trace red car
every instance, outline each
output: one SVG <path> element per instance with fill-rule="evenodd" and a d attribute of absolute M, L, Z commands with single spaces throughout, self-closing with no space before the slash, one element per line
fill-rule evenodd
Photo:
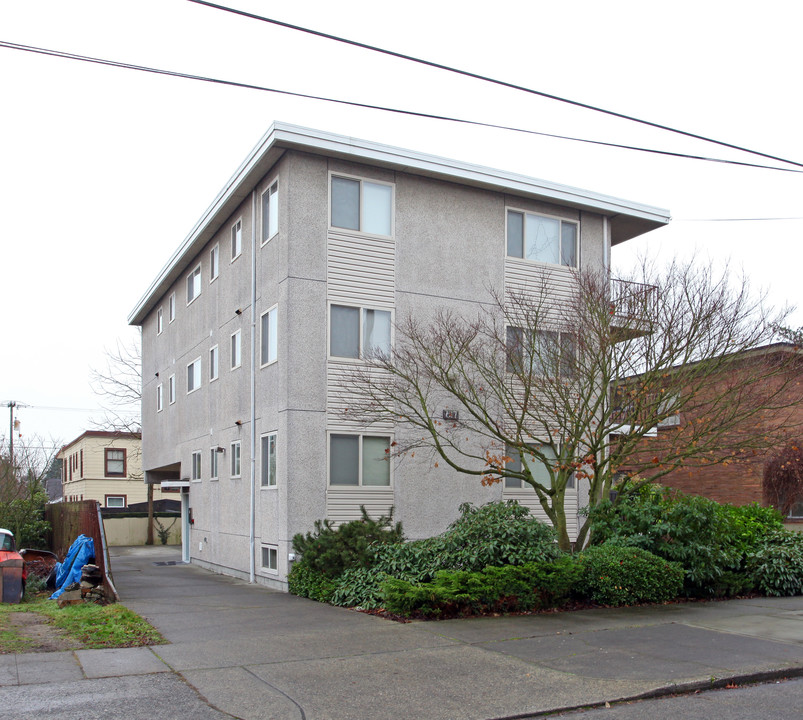
<path fill-rule="evenodd" d="M 2 591 L 2 602 L 15 603 L 21 602 L 24 593 L 27 576 L 27 569 L 22 557 L 17 551 L 13 532 L 0 527 L 0 587 Z"/>

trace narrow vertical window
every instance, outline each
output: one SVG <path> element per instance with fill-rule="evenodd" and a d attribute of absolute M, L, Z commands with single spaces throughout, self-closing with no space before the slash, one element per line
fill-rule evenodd
<path fill-rule="evenodd" d="M 174 291 L 169 297 L 168 306 L 168 322 L 172 323 L 175 319 L 176 313 L 176 296 Z"/>
<path fill-rule="evenodd" d="M 261 365 L 267 365 L 277 360 L 277 308 L 274 307 L 261 316 Z"/>
<path fill-rule="evenodd" d="M 163 387 L 162 383 L 158 383 L 156 390 L 156 406 L 157 412 L 161 412 L 163 408 Z"/>
<path fill-rule="evenodd" d="M 242 359 L 241 356 L 241 331 L 237 330 L 231 337 L 231 370 L 240 367 Z"/>
<path fill-rule="evenodd" d="M 239 257 L 242 251 L 242 223 L 240 219 L 231 227 L 231 257 L 232 261 Z"/>
<path fill-rule="evenodd" d="M 163 308 L 159 307 L 157 310 L 156 319 L 156 323 L 157 335 L 161 334 L 163 330 Z"/>
<path fill-rule="evenodd" d="M 187 276 L 187 303 L 188 305 L 194 301 L 201 293 L 201 267 L 200 264 Z"/>
<path fill-rule="evenodd" d="M 217 243 L 210 251 L 210 282 L 214 280 L 218 277 L 219 273 L 219 246 Z"/>
<path fill-rule="evenodd" d="M 210 369 L 210 381 L 213 381 L 217 379 L 219 375 L 219 355 L 218 346 L 216 345 L 210 349 L 209 361 Z"/>
<path fill-rule="evenodd" d="M 195 451 L 192 453 L 191 462 L 192 466 L 191 475 L 191 479 L 196 481 L 201 479 L 201 451 Z"/>
<path fill-rule="evenodd" d="M 219 475 L 218 464 L 218 452 L 216 447 L 210 449 L 210 479 L 214 480 L 218 479 Z"/>
<path fill-rule="evenodd" d="M 198 389 L 201 384 L 201 359 L 197 358 L 187 366 L 187 392 L 188 394 Z"/>
<path fill-rule="evenodd" d="M 274 182 L 270 187 L 262 196 L 262 243 L 264 244 L 274 236 L 278 231 L 278 182 Z"/>
<path fill-rule="evenodd" d="M 233 478 L 241 476 L 241 445 L 240 441 L 231 442 L 230 451 L 230 473 Z"/>
<path fill-rule="evenodd" d="M 168 400 L 169 404 L 174 404 L 176 400 L 176 393 L 175 374 L 169 376 L 168 381 Z"/>
<path fill-rule="evenodd" d="M 276 476 L 276 442 L 277 436 L 275 432 L 261 437 L 261 487 L 275 487 L 277 483 Z"/>

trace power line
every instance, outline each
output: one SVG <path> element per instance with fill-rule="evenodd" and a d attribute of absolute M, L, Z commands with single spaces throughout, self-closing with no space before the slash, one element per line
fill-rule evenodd
<path fill-rule="evenodd" d="M 502 130 L 556 139 L 685 159 L 793 173 L 803 173 L 800 169 L 788 168 L 661 150 L 548 133 L 509 126 L 371 104 L 297 92 L 175 71 L 167 70 L 118 61 L 110 60 L 50 49 L 24 45 L 0 40 L 0 47 L 54 57 L 125 69 L 246 89 L 255 90 L 294 97 L 416 117 Z"/>
<path fill-rule="evenodd" d="M 803 220 L 803 217 L 758 217 L 754 218 L 672 218 L 673 222 L 760 222 L 783 221 L 798 221 Z"/>
<path fill-rule="evenodd" d="M 570 105 L 698 140 L 803 168 L 803 163 L 790 160 L 705 136 L 607 109 L 530 88 L 424 59 L 315 30 L 203 0 L 187 0 L 193 3 L 326 39 L 430 67 L 553 100 Z"/>

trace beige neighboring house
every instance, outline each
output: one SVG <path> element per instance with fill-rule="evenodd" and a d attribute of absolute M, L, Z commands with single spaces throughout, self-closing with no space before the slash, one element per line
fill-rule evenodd
<path fill-rule="evenodd" d="M 87 431 L 63 447 L 58 456 L 63 462 L 62 476 L 63 502 L 96 499 L 103 508 L 124 508 L 134 503 L 147 501 L 147 487 L 143 480 L 141 453 L 141 435 L 137 433 L 102 431 Z M 162 495 L 158 485 L 154 490 L 154 500 L 160 499 Z"/>

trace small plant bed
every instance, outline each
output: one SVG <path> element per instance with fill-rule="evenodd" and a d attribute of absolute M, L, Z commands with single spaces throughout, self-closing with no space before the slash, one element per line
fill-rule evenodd
<path fill-rule="evenodd" d="M 102 606 L 90 603 L 59 608 L 56 602 L 48 599 L 49 591 L 30 596 L 26 594 L 24 601 L 19 605 L 0 604 L 0 654 L 35 652 L 49 652 L 65 650 L 130 647 L 163 644 L 165 640 L 149 623 L 124 606 L 117 604 Z"/>

